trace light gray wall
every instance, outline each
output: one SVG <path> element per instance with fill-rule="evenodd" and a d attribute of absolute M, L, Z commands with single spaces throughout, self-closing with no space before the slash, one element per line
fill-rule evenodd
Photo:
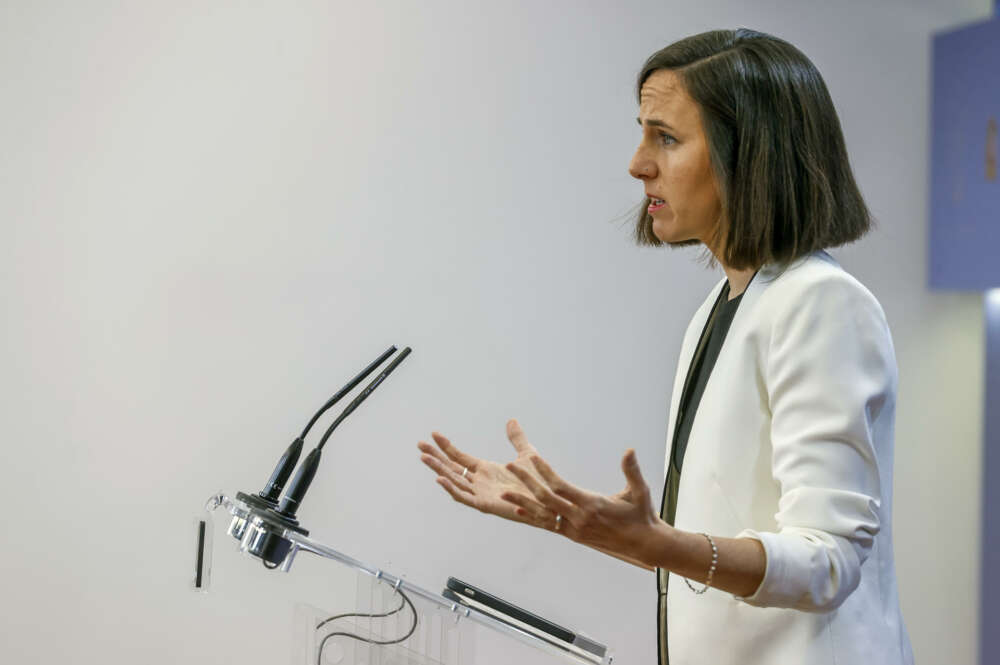
<path fill-rule="evenodd" d="M 0 6 L 0 267 L 4 327 L 0 356 L 0 415 L 5 429 L 0 642 L 10 663 L 287 663 L 296 600 L 343 610 L 350 581 L 308 559 L 289 575 L 268 572 L 236 553 L 219 525 L 213 593 L 201 596 L 188 590 L 194 547 L 192 523 L 210 492 L 258 489 L 281 450 L 325 398 L 391 342 L 414 353 L 334 437 L 301 516 L 317 538 L 432 590 L 458 575 L 613 645 L 621 663 L 654 662 L 654 576 L 544 532 L 486 517 L 451 502 L 419 461 L 415 443 L 437 428 L 476 455 L 507 458 L 504 421 L 515 416 L 558 471 L 577 484 L 606 493 L 621 490 L 620 455 L 632 445 L 651 484 L 660 484 L 670 386 L 686 321 L 720 274 L 700 268 L 695 253 L 637 249 L 627 235 L 643 186 L 626 172 L 639 138 L 632 85 L 645 56 L 672 41 L 709 28 L 745 26 L 772 32 L 800 46 L 823 72 L 838 107 L 858 178 L 881 227 L 869 239 L 833 254 L 880 298 L 893 329 L 900 369 L 895 478 L 895 538 L 902 605 L 919 663 L 975 663 L 982 394 L 982 309 L 978 295 L 928 293 L 925 283 L 930 31 L 987 16 L 989 0 L 895 2 L 470 2 L 372 3 L 8 2 Z"/>

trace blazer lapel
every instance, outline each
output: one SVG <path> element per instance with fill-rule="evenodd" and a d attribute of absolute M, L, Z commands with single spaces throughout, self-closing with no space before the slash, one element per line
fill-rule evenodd
<path fill-rule="evenodd" d="M 679 404 L 687 378 L 691 369 L 690 365 L 703 329 L 711 312 L 712 307 L 727 279 L 723 277 L 710 292 L 690 322 L 683 341 L 674 383 L 669 412 L 666 447 L 667 452 L 664 464 L 664 480 L 666 480 L 669 469 Z M 779 272 L 779 266 L 775 264 L 765 264 L 758 272 L 747 287 L 730 328 L 731 332 L 751 309 L 759 297 Z M 828 260 L 833 261 L 829 254 L 821 250 L 815 253 Z"/>
<path fill-rule="evenodd" d="M 667 452 L 664 467 L 664 479 L 666 479 L 672 454 L 672 450 L 677 413 L 684 386 L 689 374 L 691 362 L 700 337 L 713 305 L 726 281 L 725 276 L 717 283 L 703 303 L 695 313 L 688 327 L 683 341 L 676 371 L 669 412 L 666 445 Z"/>

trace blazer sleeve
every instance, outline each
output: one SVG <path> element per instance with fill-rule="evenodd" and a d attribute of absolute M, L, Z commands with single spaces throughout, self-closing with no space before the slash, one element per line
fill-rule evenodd
<path fill-rule="evenodd" d="M 764 579 L 751 597 L 734 597 L 753 606 L 790 608 L 821 613 L 839 607 L 860 582 L 861 566 L 869 554 L 880 527 L 881 488 L 876 447 L 878 437 L 892 437 L 897 373 L 890 333 L 880 304 L 862 285 L 843 273 L 818 280 L 781 298 L 780 312 L 774 317 L 764 370 L 768 404 L 771 412 L 772 476 L 780 486 L 776 533 L 746 529 L 736 536 L 759 539 L 768 558 Z"/>

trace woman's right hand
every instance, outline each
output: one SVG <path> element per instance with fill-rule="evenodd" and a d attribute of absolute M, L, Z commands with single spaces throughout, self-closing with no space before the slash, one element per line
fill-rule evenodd
<path fill-rule="evenodd" d="M 461 451 L 440 433 L 434 431 L 431 435 L 439 448 L 432 447 L 428 442 L 420 441 L 417 447 L 424 453 L 420 459 L 439 475 L 437 482 L 457 501 L 483 512 L 518 522 L 534 524 L 530 516 L 522 516 L 515 513 L 519 507 L 501 498 L 504 493 L 513 492 L 531 497 L 533 493 L 519 478 L 505 468 L 506 464 L 479 459 Z M 539 453 L 529 441 L 515 419 L 507 422 L 507 437 L 517 452 L 515 463 L 536 477 L 536 472 L 528 457 Z M 544 511 L 548 510 L 539 503 L 536 510 Z M 463 478 L 463 470 L 467 468 L 467 472 Z"/>

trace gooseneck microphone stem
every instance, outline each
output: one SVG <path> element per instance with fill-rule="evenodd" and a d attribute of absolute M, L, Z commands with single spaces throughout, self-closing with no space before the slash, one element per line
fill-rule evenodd
<path fill-rule="evenodd" d="M 343 397 L 352 390 L 391 355 L 397 350 L 397 346 L 393 345 L 370 364 L 349 382 L 323 405 L 306 425 L 299 438 L 304 440 L 312 427 L 315 423 L 323 414 Z"/>
<path fill-rule="evenodd" d="M 280 458 L 263 490 L 259 492 L 257 496 L 272 507 L 277 507 L 278 499 L 298 461 L 304 446 L 304 440 L 311 428 L 322 415 L 348 393 L 352 390 L 393 353 L 398 349 L 394 344 L 383 353 L 343 387 L 318 410 L 306 426 L 301 435 L 294 440 Z"/>
<path fill-rule="evenodd" d="M 290 478 L 303 449 L 305 437 L 321 416 L 370 374 L 396 350 L 394 344 L 326 402 L 310 420 L 300 436 L 296 437 L 280 458 L 264 489 L 257 494 L 237 493 L 236 500 L 249 511 L 244 514 L 235 514 L 228 533 L 241 542 L 241 549 L 261 559 L 266 568 L 274 568 L 285 559 L 294 544 L 287 534 L 293 532 L 306 536 L 310 532 L 300 526 L 295 515 L 318 470 L 322 448 L 337 425 L 360 405 L 412 350 L 408 347 L 396 358 L 347 406 L 331 427 L 327 430 L 318 446 L 309 453 L 285 489 L 285 483 Z"/>
<path fill-rule="evenodd" d="M 326 431 L 317 447 L 317 451 L 322 449 L 332 433 L 340 423 L 362 403 L 378 386 L 400 363 L 411 351 L 411 347 L 407 347 L 354 399 L 334 421 Z"/>
<path fill-rule="evenodd" d="M 278 512 L 287 519 L 294 520 L 296 512 L 317 471 L 321 456 L 322 449 L 336 427 L 361 404 L 400 363 L 411 351 L 411 347 L 406 347 L 343 411 L 330 426 L 325 433 L 317 447 L 311 451 L 302 464 L 281 500 Z"/>

